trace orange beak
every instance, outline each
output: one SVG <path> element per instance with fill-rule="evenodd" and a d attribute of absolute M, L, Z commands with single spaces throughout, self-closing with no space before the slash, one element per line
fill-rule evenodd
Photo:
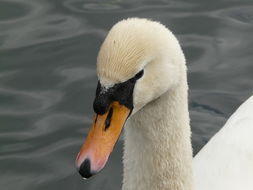
<path fill-rule="evenodd" d="M 100 171 L 104 167 L 111 152 L 112 152 L 113 148 L 119 137 L 123 127 L 127 119 L 130 112 L 130 109 L 122 105 L 117 102 L 112 102 L 107 113 L 100 115 L 96 114 L 91 128 L 85 141 L 76 159 L 76 165 L 79 171 L 83 178 L 88 178 Z"/>

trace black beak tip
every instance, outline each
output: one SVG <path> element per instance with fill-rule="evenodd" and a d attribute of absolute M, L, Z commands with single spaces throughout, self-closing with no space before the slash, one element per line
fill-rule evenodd
<path fill-rule="evenodd" d="M 85 159 L 85 160 L 81 165 L 78 171 L 83 178 L 86 179 L 90 178 L 93 174 L 90 169 L 90 161 L 89 159 Z"/>

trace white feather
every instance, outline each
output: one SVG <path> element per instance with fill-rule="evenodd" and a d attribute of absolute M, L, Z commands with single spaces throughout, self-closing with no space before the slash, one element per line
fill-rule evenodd
<path fill-rule="evenodd" d="M 237 110 L 229 119 L 225 125 L 204 147 L 195 157 L 193 162 L 194 170 L 195 190 L 222 190 L 226 189 L 233 190 L 253 190 L 253 96 L 243 104 Z"/>
<path fill-rule="evenodd" d="M 127 80 L 144 68 L 144 76 L 136 84 L 134 91 L 134 110 L 125 127 L 124 166 L 123 190 L 130 190 L 246 190 L 253 190 L 253 97 L 243 104 L 229 120 L 219 133 L 214 136 L 210 141 L 197 155 L 193 161 L 191 145 L 187 91 L 188 90 L 185 61 L 184 55 L 178 41 L 169 29 L 159 23 L 145 19 L 132 18 L 119 22 L 112 28 L 101 47 L 98 57 L 97 68 L 99 78 L 104 88 Z"/>

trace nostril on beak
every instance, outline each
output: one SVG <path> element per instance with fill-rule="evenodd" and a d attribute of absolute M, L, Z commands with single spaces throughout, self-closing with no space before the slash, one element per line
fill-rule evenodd
<path fill-rule="evenodd" d="M 89 159 L 85 159 L 85 160 L 81 165 L 79 169 L 79 172 L 81 176 L 85 179 L 90 178 L 93 174 L 91 172 L 90 165 L 90 161 Z"/>

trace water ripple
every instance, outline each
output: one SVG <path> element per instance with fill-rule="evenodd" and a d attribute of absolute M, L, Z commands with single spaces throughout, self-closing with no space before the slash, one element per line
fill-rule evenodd
<path fill-rule="evenodd" d="M 119 0 L 55 0 L 1 0 L 0 5 L 0 137 L 0 170 L 2 174 L 0 181 L 0 186 L 9 189 L 31 190 L 80 189 L 94 190 L 100 189 L 107 190 L 120 189 L 122 178 L 122 166 L 121 162 L 123 142 L 121 137 L 105 169 L 95 178 L 85 182 L 81 181 L 74 165 L 75 157 L 90 127 L 93 112 L 92 105 L 97 81 L 96 72 L 96 56 L 103 39 L 111 26 L 118 20 L 129 17 L 145 17 L 160 21 L 169 27 L 179 39 L 185 53 L 188 66 L 188 78 L 190 90 L 190 110 L 194 155 L 217 132 L 231 114 L 253 91 L 252 75 L 253 67 L 252 60 L 253 34 L 253 3 L 249 0 L 234 1 L 228 0 L 201 1 L 173 0 L 131 0 L 127 1 Z"/>
<path fill-rule="evenodd" d="M 132 1 L 134 0 L 124 1 L 117 0 L 111 1 L 93 1 L 73 0 L 67 0 L 64 2 L 64 6 L 74 12 L 90 13 L 94 14 L 95 13 L 104 13 L 102 14 L 109 13 L 124 13 L 136 11 L 143 11 L 149 9 L 160 9 L 167 8 L 172 9 L 184 7 L 190 7 L 188 8 L 195 6 L 193 3 L 189 3 L 181 1 L 181 2 L 177 1 L 176 3 L 173 3 L 173 1 L 162 1 L 164 0 L 156 1 Z"/>
<path fill-rule="evenodd" d="M 51 107 L 57 103 L 61 101 L 62 95 L 59 91 L 44 91 L 33 93 L 35 92 L 30 92 L 12 89 L 4 88 L 0 88 L 0 93 L 1 97 L 0 98 L 2 101 L 0 111 L 0 115 L 20 115 L 33 114 L 37 114 L 43 112 Z"/>
<path fill-rule="evenodd" d="M 23 19 L 29 15 L 33 8 L 34 7 L 29 4 L 24 2 L 12 1 L 1 1 L 0 4 L 0 24 L 5 23 L 11 23 L 21 20 L 19 19 Z"/>
<path fill-rule="evenodd" d="M 15 20 L 10 20 L 6 19 L 2 23 L 0 19 L 0 29 L 1 27 L 0 36 L 0 50 L 7 49 L 20 48 L 26 46 L 30 46 L 36 44 L 70 38 L 83 34 L 97 33 L 99 34 L 102 32 L 104 35 L 105 31 L 100 31 L 94 28 L 83 20 L 77 17 L 69 15 L 65 15 L 61 13 L 53 13 L 49 14 L 51 8 L 50 8 L 49 4 L 44 1 L 35 2 L 27 1 L 28 2 L 17 3 L 23 6 L 28 6 L 32 7 L 32 12 L 27 12 L 27 16 L 23 17 L 19 17 Z M 13 22 L 15 21 L 15 26 Z"/>

